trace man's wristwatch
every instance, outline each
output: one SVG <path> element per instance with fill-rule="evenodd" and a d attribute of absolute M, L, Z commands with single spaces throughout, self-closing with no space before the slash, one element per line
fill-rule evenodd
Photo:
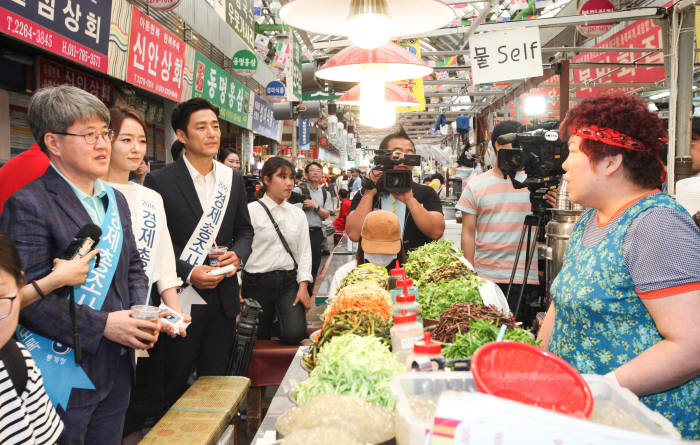
<path fill-rule="evenodd" d="M 318 213 L 320 209 L 320 207 L 321 206 L 317 205 L 314 210 L 317 214 Z"/>

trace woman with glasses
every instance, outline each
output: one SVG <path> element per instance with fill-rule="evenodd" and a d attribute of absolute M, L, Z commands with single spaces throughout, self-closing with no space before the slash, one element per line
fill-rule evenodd
<path fill-rule="evenodd" d="M 115 107 L 110 110 L 110 123 L 114 131 L 109 169 L 103 180 L 124 195 L 130 210 L 133 233 L 150 285 L 156 287 L 157 291 L 150 292 L 143 304 L 158 306 L 161 301 L 177 312 L 182 313 L 177 294 L 177 290 L 181 283 L 177 276 L 173 248 L 168 229 L 162 198 L 158 193 L 150 189 L 129 181 L 129 175 L 138 168 L 145 156 L 147 148 L 146 135 L 146 126 L 142 116 L 132 107 Z M 136 378 L 125 428 L 127 433 L 138 428 L 133 422 L 142 423 L 146 416 L 158 416 L 159 402 L 162 396 L 164 364 L 161 355 L 161 349 L 157 343 L 149 352 L 149 357 L 140 359 L 137 363 Z M 164 330 L 175 338 L 176 334 L 171 326 L 163 323 Z M 150 409 L 141 414 L 135 412 L 137 407 Z M 182 327 L 177 334 L 186 337 L 186 330 Z M 190 315 L 183 314 L 186 322 L 190 322 Z M 149 400 L 141 400 L 153 392 Z"/>
<path fill-rule="evenodd" d="M 63 429 L 63 425 L 44 390 L 42 376 L 39 369 L 26 349 L 12 337 L 17 326 L 20 309 L 20 303 L 18 293 L 23 284 L 23 268 L 16 248 L 8 236 L 0 231 L 0 441 L 3 445 L 32 443 L 33 444 L 55 444 Z"/>

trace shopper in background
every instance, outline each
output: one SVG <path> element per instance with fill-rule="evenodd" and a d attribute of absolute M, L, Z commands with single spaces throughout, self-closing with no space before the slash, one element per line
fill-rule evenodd
<path fill-rule="evenodd" d="M 347 215 L 350 213 L 351 203 L 348 190 L 344 189 L 340 189 L 339 193 L 340 201 L 340 209 L 338 215 L 333 222 L 333 226 L 335 227 L 336 231 L 334 235 L 334 245 L 337 245 L 340 240 L 344 236 L 345 232 L 345 227 Z"/>
<path fill-rule="evenodd" d="M 351 240 L 358 241 L 360 237 L 365 217 L 372 209 L 380 209 L 392 212 L 399 218 L 404 249 L 408 252 L 433 240 L 441 239 L 444 231 L 445 224 L 441 203 L 435 191 L 429 187 L 412 181 L 410 190 L 403 193 L 378 193 L 376 187 L 364 188 L 352 199 L 351 212 L 346 219 L 346 230 Z M 379 150 L 388 150 L 398 157 L 407 154 L 415 154 L 415 148 L 410 138 L 404 131 L 400 130 L 385 137 L 380 143 Z M 368 173 L 369 185 L 375 185 L 381 178 L 383 173 L 379 170 L 373 170 Z M 394 169 L 411 171 L 413 167 L 399 163 Z"/>
<path fill-rule="evenodd" d="M 102 251 L 102 267 L 99 272 L 92 268 L 87 279 L 91 285 L 74 287 L 76 300 L 87 299 L 85 304 L 76 304 L 75 325 L 81 342 L 82 364 L 78 369 L 93 383 L 94 389 L 77 388 L 70 376 L 75 372 L 74 351 L 66 352 L 65 362 L 44 373 L 44 383 L 54 403 L 62 403 L 58 410 L 65 427 L 60 443 L 72 444 L 93 443 L 116 444 L 120 442 L 130 390 L 134 348 L 148 349 L 156 342 L 159 325 L 131 317 L 130 306 L 144 303 L 147 292 L 147 283 L 132 232 L 128 206 L 123 195 L 98 179 L 108 171 L 111 147 L 108 110 L 98 98 L 80 89 L 66 85 L 38 90 L 31 99 L 28 109 L 28 118 L 34 138 L 48 155 L 51 163 L 45 174 L 10 197 L 0 217 L 0 226 L 14 241 L 24 264 L 27 282 L 48 275 L 56 258 L 61 257 L 79 230 L 89 223 L 101 226 L 103 235 L 98 246 Z M 30 331 L 22 335 L 25 341 L 56 341 L 71 348 L 75 347 L 66 289 L 50 293 L 38 290 L 44 297 L 22 310 L 19 322 Z M 32 353 L 39 367 L 49 366 L 47 350 L 34 349 Z"/>
<path fill-rule="evenodd" d="M 339 204 L 338 199 L 337 177 L 332 175 L 328 177 L 327 191 L 328 190 L 331 196 L 333 212 L 337 209 Z"/>
<path fill-rule="evenodd" d="M 136 169 L 131 172 L 130 177 L 131 182 L 141 185 L 143 185 L 146 177 L 150 170 L 149 164 L 144 155 L 144 157 L 141 161 Z M 145 142 L 145 136 L 144 134 L 144 144 Z"/>
<path fill-rule="evenodd" d="M 291 194 L 294 183 L 294 165 L 280 157 L 271 157 L 265 163 L 261 171 L 262 187 L 255 193 L 259 200 L 247 204 L 255 234 L 252 245 L 252 252 L 245 266 L 243 274 L 242 294 L 244 298 L 253 298 L 261 304 L 263 310 L 258 328 L 258 339 L 269 339 L 272 332 L 273 319 L 277 316 L 279 323 L 279 337 L 282 342 L 288 344 L 298 344 L 306 335 L 306 319 L 305 314 L 311 306 L 308 285 L 314 280 L 311 273 L 312 257 L 307 218 L 302 210 L 286 201 Z"/>
<path fill-rule="evenodd" d="M 3 445 L 22 444 L 52 445 L 56 442 L 63 429 L 63 425 L 44 390 L 42 374 L 29 353 L 22 344 L 14 340 L 13 335 L 17 326 L 20 310 L 19 290 L 23 284 L 23 274 L 21 261 L 16 248 L 8 236 L 0 230 L 0 441 Z"/>
<path fill-rule="evenodd" d="M 237 152 L 232 147 L 228 147 L 221 150 L 218 156 L 218 160 L 225 165 L 235 170 L 241 170 L 241 161 L 239 156 Z"/>
<path fill-rule="evenodd" d="M 551 288 L 552 302 L 539 336 L 544 346 L 570 363 L 581 373 L 610 374 L 623 387 L 632 391 L 650 408 L 664 415 L 678 428 L 684 439 L 700 439 L 700 280 L 700 231 L 683 208 L 668 195 L 659 191 L 664 169 L 658 153 L 666 137 L 665 125 L 638 97 L 619 95 L 584 100 L 569 111 L 560 128 L 561 139 L 568 139 L 569 155 L 563 166 L 571 201 L 589 209 L 577 221 L 568 244 L 564 263 Z"/>
<path fill-rule="evenodd" d="M 340 190 L 345 189 L 349 191 L 348 181 L 348 177 L 347 173 L 343 173 L 343 174 L 338 176 L 336 179 L 336 185 L 338 190 Z"/>
<path fill-rule="evenodd" d="M 29 149 L 14 157 L 0 168 L 0 213 L 2 213 L 5 201 L 14 193 L 45 173 L 49 165 L 49 158 L 41 149 L 38 144 L 34 143 Z"/>
<path fill-rule="evenodd" d="M 174 108 L 171 120 L 172 127 L 178 138 L 184 145 L 184 154 L 177 161 L 150 174 L 146 184 L 162 196 L 175 255 L 177 275 L 190 286 L 182 292 L 190 301 L 202 298 L 207 304 L 193 304 L 191 310 L 192 323 L 188 329 L 186 338 L 164 338 L 164 349 L 168 362 L 166 375 L 166 408 L 171 405 L 185 392 L 191 371 L 195 367 L 199 376 L 212 375 L 224 375 L 233 350 L 236 317 L 239 312 L 239 286 L 235 271 L 250 255 L 253 232 L 247 208 L 247 197 L 241 173 L 214 161 L 220 146 L 219 108 L 202 98 L 194 98 L 179 104 Z M 208 275 L 212 269 L 233 265 L 234 270 L 224 275 Z M 209 249 L 215 245 L 228 248 L 223 254 L 209 256 Z M 215 266 L 211 265 L 214 257 L 218 260 Z"/>
<path fill-rule="evenodd" d="M 360 170 L 358 169 L 351 170 L 352 174 L 351 178 L 349 180 L 348 185 L 348 189 L 350 192 L 350 200 L 354 199 L 354 196 L 361 190 L 362 186 L 362 181 L 360 175 Z"/>
<path fill-rule="evenodd" d="M 493 169 L 474 177 L 466 184 L 456 207 L 462 214 L 462 223 L 461 246 L 465 257 L 475 268 L 479 276 L 494 282 L 506 293 L 512 272 L 518 244 L 524 225 L 525 216 L 531 213 L 530 193 L 527 188 L 515 189 L 510 178 L 504 178 L 503 172 L 496 165 Z M 526 259 L 526 243 L 523 244 L 508 303 L 513 313 L 516 308 L 521 285 L 526 285 L 523 301 L 533 300 L 539 296 L 539 284 L 537 258 L 533 259 L 526 281 L 523 278 Z M 514 121 L 504 121 L 495 126 L 491 135 L 491 141 L 497 153 L 502 148 L 512 148 L 512 143 L 501 145 L 497 141 L 500 136 L 521 131 L 522 125 Z M 517 173 L 516 179 L 524 180 L 526 174 L 522 171 Z"/>
<path fill-rule="evenodd" d="M 322 244 L 324 239 L 322 226 L 323 220 L 327 219 L 333 209 L 330 193 L 318 184 L 322 177 L 322 166 L 317 162 L 312 162 L 306 165 L 305 170 L 306 181 L 299 184 L 294 190 L 294 192 L 303 194 L 305 198 L 303 204 L 297 204 L 297 206 L 302 207 L 307 217 L 312 256 L 311 274 L 315 280 L 320 265 L 321 259 Z M 311 293 L 313 290 L 313 282 L 310 288 Z"/>

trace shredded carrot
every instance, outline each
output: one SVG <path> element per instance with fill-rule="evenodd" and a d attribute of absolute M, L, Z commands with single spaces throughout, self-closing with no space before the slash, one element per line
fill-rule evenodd
<path fill-rule="evenodd" d="M 325 320 L 323 324 L 324 328 L 328 324 L 335 314 L 344 310 L 360 310 L 369 311 L 384 319 L 389 319 L 391 316 L 391 307 L 387 302 L 383 295 L 364 294 L 360 295 L 350 296 L 343 298 L 337 298 L 329 307 L 324 314 Z"/>

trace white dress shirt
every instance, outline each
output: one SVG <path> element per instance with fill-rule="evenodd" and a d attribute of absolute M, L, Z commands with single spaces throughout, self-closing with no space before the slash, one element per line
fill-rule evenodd
<path fill-rule="evenodd" d="M 294 262 L 284 247 L 267 213 L 259 203 L 254 201 L 248 204 L 248 208 L 254 232 L 251 254 L 243 270 L 249 273 L 261 273 L 279 270 L 293 270 Z M 298 264 L 297 277 L 297 282 L 312 281 L 311 267 L 312 259 L 307 218 L 304 212 L 286 201 L 279 205 L 265 194 L 261 200 L 267 206 L 285 238 Z"/>
<path fill-rule="evenodd" d="M 210 200 L 214 193 L 216 182 L 215 173 L 216 169 L 212 164 L 212 170 L 205 175 L 200 174 L 190 163 L 187 158 L 187 153 L 183 154 L 184 162 L 189 172 L 194 184 L 195 189 L 201 205 L 204 210 L 209 204 Z"/>

